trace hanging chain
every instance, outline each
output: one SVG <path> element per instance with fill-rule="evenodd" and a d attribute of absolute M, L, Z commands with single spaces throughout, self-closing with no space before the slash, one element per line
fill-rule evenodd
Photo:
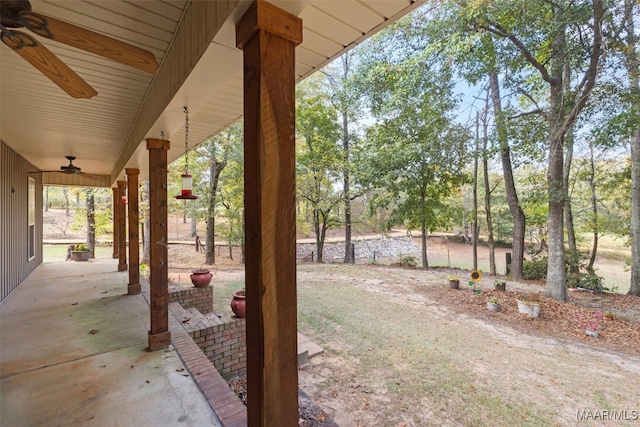
<path fill-rule="evenodd" d="M 188 174 L 189 168 L 188 144 L 189 124 L 189 120 L 188 109 L 185 105 L 184 109 L 185 117 L 185 174 Z"/>

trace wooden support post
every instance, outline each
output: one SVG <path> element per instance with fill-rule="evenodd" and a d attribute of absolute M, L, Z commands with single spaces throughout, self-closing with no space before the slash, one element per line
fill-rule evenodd
<path fill-rule="evenodd" d="M 112 187 L 112 206 L 113 210 L 112 214 L 113 218 L 113 224 L 112 228 L 113 236 L 113 253 L 112 257 L 115 259 L 118 258 L 118 216 L 119 212 L 118 208 L 118 204 L 120 200 L 117 187 Z"/>
<path fill-rule="evenodd" d="M 128 294 L 132 295 L 141 293 L 139 261 L 139 246 L 140 242 L 139 231 L 139 213 L 138 190 L 138 181 L 139 169 L 126 168 L 128 195 L 128 223 L 129 235 L 129 273 Z"/>
<path fill-rule="evenodd" d="M 244 98 L 246 257 L 247 330 L 248 422 L 250 427 L 293 426 L 298 424 L 297 333 L 296 282 L 295 171 L 295 46 L 302 41 L 302 20 L 262 0 L 258 0 L 251 5 L 236 27 L 236 41 L 244 56 Z"/>
<path fill-rule="evenodd" d="M 117 202 L 118 210 L 118 257 L 119 261 L 118 266 L 118 271 L 127 271 L 127 264 L 126 249 L 127 245 L 126 228 L 126 204 L 122 203 L 122 199 L 126 193 L 126 181 L 117 181 L 118 193 L 119 197 Z"/>
<path fill-rule="evenodd" d="M 167 152 L 171 146 L 168 140 L 147 139 L 147 148 L 149 152 L 149 201 L 150 223 L 150 329 L 148 336 L 149 350 L 154 351 L 168 346 L 171 340 L 168 317 L 168 283 L 167 216 L 168 212 L 167 195 Z"/>

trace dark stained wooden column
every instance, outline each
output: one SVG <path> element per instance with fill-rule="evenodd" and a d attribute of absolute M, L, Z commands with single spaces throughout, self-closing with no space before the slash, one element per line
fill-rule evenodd
<path fill-rule="evenodd" d="M 244 112 L 246 243 L 247 346 L 248 402 L 248 423 L 250 427 L 284 426 L 298 426 L 297 327 L 296 287 L 295 167 L 295 76 L 294 72 L 295 46 L 302 41 L 302 20 L 264 1 L 260 0 L 251 5 L 236 27 L 236 45 L 244 51 Z"/>
<path fill-rule="evenodd" d="M 112 191 L 113 224 L 112 230 L 113 232 L 113 253 L 112 258 L 118 258 L 118 215 L 119 211 L 118 208 L 118 204 L 121 198 L 118 193 L 118 188 L 113 186 Z"/>
<path fill-rule="evenodd" d="M 129 240 L 129 273 L 128 294 L 139 294 L 141 291 L 139 261 L 139 246 L 140 242 L 139 235 L 139 212 L 138 189 L 138 181 L 139 169 L 126 168 L 128 195 L 128 218 Z"/>
<path fill-rule="evenodd" d="M 150 231 L 150 330 L 148 336 L 149 349 L 153 351 L 166 347 L 170 344 L 171 336 L 169 331 L 168 310 L 168 288 L 167 211 L 168 207 L 167 200 L 167 152 L 170 147 L 170 141 L 155 139 L 147 139 L 147 148 L 149 152 L 149 193 Z"/>
<path fill-rule="evenodd" d="M 118 271 L 127 271 L 127 266 L 126 249 L 127 245 L 126 228 L 126 213 L 125 211 L 126 205 L 122 203 L 122 197 L 125 195 L 126 181 L 117 181 L 118 197 L 116 204 L 118 212 L 118 257 L 119 261 L 118 266 Z"/>

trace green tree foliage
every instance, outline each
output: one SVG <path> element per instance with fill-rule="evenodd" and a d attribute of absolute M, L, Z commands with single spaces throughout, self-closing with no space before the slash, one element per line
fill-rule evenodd
<path fill-rule="evenodd" d="M 242 132 L 242 121 L 234 125 L 238 127 L 232 133 L 234 136 L 229 142 L 227 162 L 224 173 L 220 175 L 220 180 L 218 186 L 218 199 L 220 207 L 217 212 L 220 212 L 221 220 L 218 227 L 218 231 L 226 241 L 230 249 L 230 254 L 232 246 L 240 246 L 244 249 L 244 229 L 243 225 L 244 197 L 244 160 L 242 140 L 241 136 Z"/>
<path fill-rule="evenodd" d="M 338 185 L 342 176 L 343 168 L 343 157 L 340 144 L 341 130 L 337 118 L 337 113 L 323 87 L 325 83 L 323 74 L 318 74 L 299 84 L 296 89 L 296 132 L 299 143 L 297 150 L 297 191 L 301 206 L 299 211 L 311 222 L 315 233 L 318 262 L 322 262 L 323 248 L 327 230 L 339 224 L 337 212 L 343 199 Z"/>
<path fill-rule="evenodd" d="M 435 67 L 427 51 L 417 49 L 405 39 L 405 31 L 395 32 L 395 28 L 408 29 L 406 21 L 402 22 L 377 36 L 368 47 L 370 53 L 363 63 L 362 74 L 362 87 L 366 87 L 370 110 L 378 122 L 368 130 L 359 153 L 359 181 L 373 189 L 372 208 L 393 208 L 388 219 L 388 224 L 402 224 L 421 230 L 422 240 L 422 266 L 427 268 L 426 233 L 448 225 L 456 213 L 449 212 L 445 201 L 448 196 L 457 191 L 466 178 L 464 171 L 466 156 L 465 145 L 470 139 L 467 131 L 453 120 L 452 112 L 457 104 L 452 89 L 451 72 L 448 67 Z"/>

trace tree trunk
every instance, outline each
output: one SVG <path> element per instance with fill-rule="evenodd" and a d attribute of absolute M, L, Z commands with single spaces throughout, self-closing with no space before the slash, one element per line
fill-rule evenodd
<path fill-rule="evenodd" d="M 420 219 L 421 233 L 421 246 L 422 268 L 428 268 L 427 247 L 427 234 L 425 213 L 426 205 L 426 189 L 423 183 L 423 187 L 421 189 L 421 204 L 422 214 Z"/>
<path fill-rule="evenodd" d="M 86 195 L 86 204 L 87 226 L 87 246 L 90 252 L 90 258 L 95 258 L 96 231 L 95 214 L 95 202 L 94 193 L 92 189 L 88 189 Z"/>
<path fill-rule="evenodd" d="M 45 196 L 44 211 L 47 212 L 49 211 L 49 187 L 47 186 L 45 186 Z"/>
<path fill-rule="evenodd" d="M 631 205 L 631 275 L 630 288 L 627 294 L 631 295 L 640 296 L 640 126 L 634 133 L 631 138 L 632 176 Z"/>
<path fill-rule="evenodd" d="M 590 140 L 590 174 L 588 180 L 591 193 L 592 220 L 593 240 L 591 255 L 586 269 L 590 274 L 594 274 L 594 268 L 593 268 L 597 254 L 599 231 L 597 201 L 595 178 L 595 167 L 593 147 L 593 142 Z"/>
<path fill-rule="evenodd" d="M 631 217 L 630 221 L 631 235 L 631 274 L 629 295 L 640 296 L 640 125 L 636 125 L 636 127 L 630 138 L 632 167 L 631 165 L 632 182 L 631 197 Z M 636 2 L 633 0 L 626 0 L 625 5 L 625 15 L 627 27 L 626 46 L 626 64 L 628 72 L 630 84 L 630 93 L 632 94 L 640 89 L 640 62 L 638 59 L 636 48 L 636 38 L 634 30 L 634 14 L 633 7 Z M 640 108 L 638 104 L 638 96 L 632 98 L 634 105 L 632 106 L 637 112 Z"/>
<path fill-rule="evenodd" d="M 148 206 L 149 198 L 149 179 L 147 178 L 144 183 L 144 191 L 141 199 L 144 204 L 147 208 L 147 212 L 145 212 L 144 217 L 144 223 L 142 228 L 143 232 L 143 252 L 141 262 L 143 264 L 150 265 L 150 218 Z"/>
<path fill-rule="evenodd" d="M 422 266 L 424 269 L 428 268 L 427 247 L 427 235 L 426 224 L 423 218 L 421 221 L 421 246 Z"/>
<path fill-rule="evenodd" d="M 320 212 L 314 206 L 313 218 L 314 216 L 314 230 L 316 238 L 316 245 L 317 255 L 316 260 L 319 264 L 323 262 L 323 253 L 324 237 L 324 233 L 321 226 Z"/>
<path fill-rule="evenodd" d="M 478 239 L 478 199 L 477 195 L 478 165 L 479 133 L 479 113 L 476 114 L 476 134 L 475 141 L 474 164 L 473 194 L 473 207 L 474 211 L 473 218 L 473 270 L 478 270 L 478 255 L 477 251 Z"/>
<path fill-rule="evenodd" d="M 523 277 L 522 270 L 524 255 L 525 241 L 525 215 L 519 203 L 514 180 L 505 118 L 502 109 L 497 73 L 490 73 L 489 76 L 492 104 L 494 112 L 498 141 L 501 148 L 501 156 L 505 187 L 509 208 L 513 218 L 514 226 L 514 230 L 512 246 L 513 253 L 511 269 L 511 277 L 515 280 L 521 280 Z"/>
<path fill-rule="evenodd" d="M 351 263 L 355 260 L 351 259 L 353 255 L 351 250 L 352 238 L 351 206 L 349 175 L 349 142 L 348 117 L 343 110 L 343 138 L 344 168 L 343 185 L 344 189 L 343 198 L 345 218 L 345 246 L 344 263 Z"/>
<path fill-rule="evenodd" d="M 488 235 L 487 240 L 489 251 L 489 267 L 491 275 L 496 275 L 495 251 L 491 208 L 491 193 L 489 177 L 487 149 L 488 137 L 488 128 L 487 119 L 488 107 L 486 107 L 483 123 L 483 158 L 482 162 L 485 193 L 484 202 L 487 226 L 487 231 Z"/>
<path fill-rule="evenodd" d="M 196 237 L 197 232 L 196 231 L 196 220 L 195 216 L 191 216 L 191 231 L 190 236 L 192 237 Z"/>
<path fill-rule="evenodd" d="M 350 263 L 354 262 L 353 258 L 353 254 L 351 250 L 352 242 L 352 228 L 351 209 L 349 161 L 350 140 L 349 127 L 349 117 L 348 113 L 351 106 L 346 104 L 343 99 L 341 103 L 341 108 L 343 135 L 343 159 L 344 161 L 343 184 L 344 189 L 343 198 L 345 217 L 345 246 L 344 263 Z M 347 80 L 349 72 L 349 55 L 345 54 L 342 58 L 343 69 L 342 84 Z"/>
<path fill-rule="evenodd" d="M 209 200 L 207 224 L 207 229 L 205 255 L 205 263 L 211 265 L 215 264 L 215 208 L 217 189 L 220 174 L 222 170 L 226 165 L 226 160 L 222 162 L 218 162 L 214 160 L 211 160 L 210 167 L 210 180 L 209 191 L 210 195 Z"/>
<path fill-rule="evenodd" d="M 550 110 L 547 116 L 549 131 L 549 161 L 547 175 L 549 212 L 548 217 L 548 264 L 545 295 L 559 301 L 568 301 L 566 286 L 564 235 L 564 207 L 566 196 L 563 183 L 564 165 L 564 145 L 565 121 L 563 81 L 563 73 L 565 57 L 565 24 L 561 8 L 554 8 L 553 24 L 556 28 L 551 47 L 550 72 L 550 79 L 549 83 L 550 91 Z"/>
<path fill-rule="evenodd" d="M 567 239 L 570 255 L 568 260 L 569 272 L 572 276 L 579 276 L 579 255 L 576 240 L 573 217 L 570 187 L 570 178 L 574 145 L 574 126 L 571 126 L 568 130 L 565 137 L 565 142 L 566 158 L 563 170 L 563 186 L 565 194 L 565 224 L 567 232 Z M 570 72 L 569 67 L 565 65 L 565 92 L 569 91 Z"/>

